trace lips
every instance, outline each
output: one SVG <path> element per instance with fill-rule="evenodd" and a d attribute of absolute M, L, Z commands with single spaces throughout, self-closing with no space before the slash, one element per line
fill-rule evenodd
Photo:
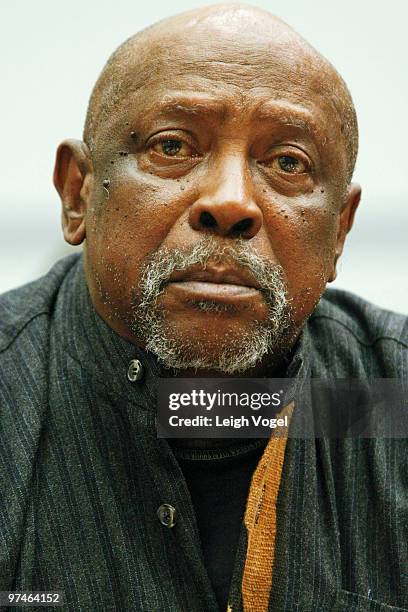
<path fill-rule="evenodd" d="M 260 285 L 248 272 L 225 267 L 221 268 L 207 266 L 205 269 L 193 268 L 186 270 L 173 272 L 169 280 L 166 284 L 171 291 L 176 291 L 180 296 L 188 301 L 202 301 L 204 300 L 234 304 L 238 304 L 259 297 L 260 291 Z"/>
<path fill-rule="evenodd" d="M 204 268 L 191 268 L 188 270 L 178 271 L 174 271 L 170 277 L 168 283 L 177 282 L 187 282 L 194 281 L 224 285 L 228 284 L 233 285 L 258 289 L 261 288 L 259 284 L 250 273 L 243 270 L 238 270 L 230 268 L 219 268 L 207 266 Z"/>

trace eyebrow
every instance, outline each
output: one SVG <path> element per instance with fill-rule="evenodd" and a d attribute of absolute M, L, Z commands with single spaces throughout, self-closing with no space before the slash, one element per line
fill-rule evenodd
<path fill-rule="evenodd" d="M 225 117 L 227 111 L 224 103 L 218 99 L 207 94 L 200 95 L 195 93 L 190 95 L 184 95 L 172 96 L 168 94 L 158 103 L 158 114 L 163 115 L 175 115 L 179 114 L 184 115 L 218 115 L 221 119 Z"/>
<path fill-rule="evenodd" d="M 312 113 L 305 107 L 283 100 L 272 100 L 266 101 L 259 104 L 254 111 L 253 117 L 260 120 L 264 120 L 277 121 L 282 124 L 286 124 L 289 126 L 297 127 L 310 134 L 313 138 L 317 139 L 322 138 L 322 131 L 313 117 Z"/>

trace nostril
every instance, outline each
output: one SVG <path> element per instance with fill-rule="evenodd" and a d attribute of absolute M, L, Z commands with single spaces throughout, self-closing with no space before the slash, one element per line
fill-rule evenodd
<path fill-rule="evenodd" d="M 205 211 L 201 213 L 200 218 L 200 223 L 202 227 L 207 228 L 211 228 L 216 226 L 217 224 L 216 220 L 211 213 Z"/>
<path fill-rule="evenodd" d="M 237 232 L 241 233 L 246 231 L 250 229 L 253 223 L 253 219 L 247 218 L 236 223 L 232 228 L 234 232 Z"/>

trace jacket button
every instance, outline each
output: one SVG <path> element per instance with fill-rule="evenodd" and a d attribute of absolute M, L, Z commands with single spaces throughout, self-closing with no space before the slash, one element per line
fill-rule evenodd
<path fill-rule="evenodd" d="M 172 528 L 176 523 L 176 509 L 172 505 L 168 504 L 163 504 L 158 508 L 157 513 L 158 517 L 162 525 L 167 526 L 165 527 Z"/>
<path fill-rule="evenodd" d="M 143 376 L 143 368 L 142 363 L 137 359 L 133 359 L 129 364 L 127 373 L 127 377 L 130 382 L 135 382 L 140 380 Z"/>

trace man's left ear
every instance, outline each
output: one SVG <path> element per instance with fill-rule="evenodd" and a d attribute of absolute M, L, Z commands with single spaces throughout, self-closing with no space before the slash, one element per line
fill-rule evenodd
<path fill-rule="evenodd" d="M 359 184 L 355 183 L 351 183 L 348 188 L 345 200 L 338 217 L 338 227 L 335 252 L 332 268 L 328 279 L 328 283 L 334 281 L 337 275 L 337 262 L 342 253 L 346 236 L 352 227 L 355 214 L 361 198 L 361 188 Z"/>
<path fill-rule="evenodd" d="M 86 211 L 93 182 L 93 168 L 89 149 L 83 141 L 69 139 L 61 143 L 57 150 L 53 179 L 56 188 L 60 196 L 62 208 L 61 217 L 64 238 L 70 245 L 80 245 L 86 237 L 86 229 L 85 225 Z"/>

